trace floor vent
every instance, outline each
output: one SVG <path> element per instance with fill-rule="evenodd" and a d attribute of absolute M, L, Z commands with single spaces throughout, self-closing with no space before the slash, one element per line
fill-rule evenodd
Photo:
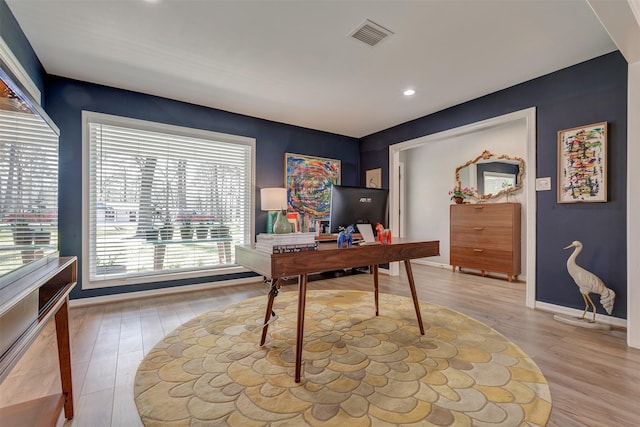
<path fill-rule="evenodd" d="M 370 20 L 367 19 L 348 35 L 371 46 L 375 46 L 381 41 L 390 35 L 394 34 L 393 32 Z"/>

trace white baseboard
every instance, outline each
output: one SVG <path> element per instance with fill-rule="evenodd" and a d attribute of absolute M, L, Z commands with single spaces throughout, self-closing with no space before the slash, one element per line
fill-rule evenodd
<path fill-rule="evenodd" d="M 426 259 L 413 259 L 415 260 L 411 260 L 411 262 L 416 264 L 434 267 L 446 269 L 451 269 L 451 265 L 443 263 L 431 261 L 429 261 Z"/>
<path fill-rule="evenodd" d="M 70 308 L 89 306 L 108 303 L 125 301 L 129 300 L 189 292 L 213 289 L 252 283 L 262 283 L 262 278 L 260 276 L 246 278 L 217 281 L 191 285 L 177 286 L 166 288 L 132 292 L 110 295 L 101 296 L 77 299 L 73 299 L 69 301 Z"/>
<path fill-rule="evenodd" d="M 535 304 L 535 309 L 556 314 L 560 314 L 575 317 L 582 317 L 583 310 L 576 309 L 542 302 L 536 301 Z M 596 321 L 601 323 L 623 328 L 627 328 L 627 320 L 597 313 L 596 316 Z M 591 311 L 589 311 L 586 316 L 592 316 Z"/>

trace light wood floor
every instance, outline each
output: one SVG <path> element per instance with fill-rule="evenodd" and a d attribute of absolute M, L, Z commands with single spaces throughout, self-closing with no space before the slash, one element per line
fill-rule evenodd
<path fill-rule="evenodd" d="M 449 270 L 412 264 L 420 300 L 446 306 L 473 317 L 492 327 L 517 344 L 534 359 L 548 380 L 552 394 L 553 408 L 549 426 L 567 427 L 578 426 L 640 426 L 640 350 L 627 348 L 624 330 L 600 331 L 578 328 L 555 321 L 551 314 L 524 308 L 524 284 L 460 273 Z M 255 296 L 266 295 L 267 286 L 257 282 L 253 284 L 71 309 L 72 349 L 74 383 L 75 419 L 65 422 L 61 417 L 58 426 L 89 427 L 112 426 L 134 427 L 141 425 L 133 399 L 133 381 L 137 367 L 143 356 L 165 335 L 189 319 L 212 308 Z M 59 388 L 54 331 L 50 324 L 41 337 L 32 347 L 0 387 L 0 407 L 57 392 Z M 310 282 L 309 289 L 351 289 L 372 290 L 372 278 L 366 274 Z M 380 292 L 410 296 L 404 273 L 399 277 L 380 276 Z M 282 292 L 298 290 L 295 284 L 283 286 Z"/>

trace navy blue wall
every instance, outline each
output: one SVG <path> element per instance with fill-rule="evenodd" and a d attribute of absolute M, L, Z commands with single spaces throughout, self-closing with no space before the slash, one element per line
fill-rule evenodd
<path fill-rule="evenodd" d="M 626 224 L 627 64 L 620 52 L 615 52 L 451 108 L 394 127 L 361 139 L 361 182 L 367 169 L 382 167 L 383 171 L 383 186 L 388 188 L 388 146 L 394 144 L 531 107 L 537 107 L 537 152 L 536 165 L 538 177 L 552 177 L 552 191 L 537 192 L 537 239 L 536 292 L 538 301 L 583 309 L 583 301 L 567 272 L 565 263 L 570 253 L 562 249 L 574 240 L 581 240 L 585 247 L 577 262 L 600 276 L 617 295 L 613 316 L 626 318 Z M 608 122 L 608 203 L 556 204 L 557 150 L 557 131 L 603 121 Z M 605 313 L 599 306 L 597 311 Z"/>
<path fill-rule="evenodd" d="M 442 131 L 533 106 L 537 107 L 537 176 L 550 176 L 555 184 L 557 172 L 557 130 L 603 121 L 609 123 L 608 186 L 609 203 L 556 204 L 556 190 L 537 193 L 537 267 L 537 297 L 540 301 L 582 309 L 582 300 L 566 271 L 565 262 L 569 253 L 561 249 L 574 240 L 581 240 L 586 247 L 578 261 L 604 279 L 607 285 L 617 293 L 614 315 L 626 319 L 626 185 L 627 65 L 621 54 L 616 52 L 380 132 L 361 139 L 358 154 L 358 141 L 351 138 L 314 131 L 154 97 L 53 77 L 45 85 L 46 73 L 4 1 L 0 0 L 0 34 L 45 96 L 47 110 L 61 130 L 60 206 L 61 226 L 61 254 L 80 255 L 80 144 L 80 109 L 84 109 L 257 138 L 257 188 L 283 185 L 283 153 L 287 151 L 341 159 L 343 167 L 343 184 L 364 183 L 366 169 L 383 168 L 383 187 L 388 188 L 388 149 L 389 145 Z M 84 292 L 76 291 L 71 297 L 82 297 L 144 289 L 157 286 L 148 285 Z M 265 229 L 266 216 L 257 208 L 256 230 Z M 158 285 L 172 287 L 180 282 Z"/>
<path fill-rule="evenodd" d="M 258 232 L 266 228 L 266 213 L 260 210 L 259 188 L 276 187 L 284 185 L 284 152 L 290 152 L 339 159 L 342 165 L 342 182 L 346 185 L 358 184 L 359 158 L 359 143 L 357 139 L 269 121 L 143 94 L 57 77 L 51 76 L 46 80 L 47 112 L 60 129 L 60 174 L 59 211 L 60 255 L 77 255 L 81 264 L 81 234 L 82 166 L 81 161 L 82 135 L 81 112 L 84 110 L 192 128 L 256 138 L 256 211 L 256 228 Z M 82 291 L 79 285 L 71 296 L 77 298 L 135 291 L 217 280 L 227 279 L 231 276 L 217 276 L 195 280 L 139 285 Z"/>

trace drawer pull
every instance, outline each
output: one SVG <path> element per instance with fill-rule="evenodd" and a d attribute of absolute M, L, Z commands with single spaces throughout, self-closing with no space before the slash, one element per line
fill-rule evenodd
<path fill-rule="evenodd" d="M 473 207 L 475 208 L 473 209 L 483 209 L 484 207 L 485 206 L 478 205 Z"/>
<path fill-rule="evenodd" d="M 483 230 L 485 228 L 483 227 L 474 227 L 474 230 L 479 231 Z"/>
<path fill-rule="evenodd" d="M 478 249 L 474 248 L 473 251 L 476 252 L 483 252 L 483 249 Z"/>

